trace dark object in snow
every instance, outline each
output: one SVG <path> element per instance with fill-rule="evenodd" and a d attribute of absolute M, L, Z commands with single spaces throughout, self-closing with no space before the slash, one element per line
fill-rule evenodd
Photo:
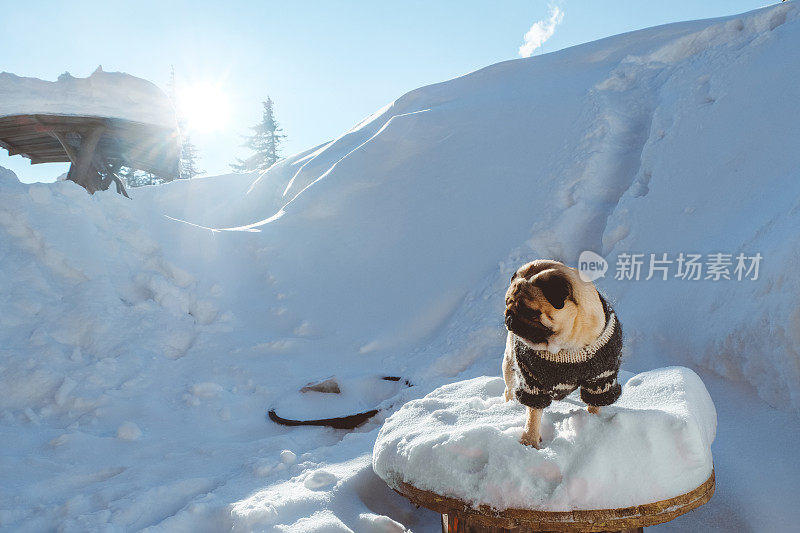
<path fill-rule="evenodd" d="M 397 382 L 402 380 L 404 384 L 408 387 L 412 386 L 411 382 L 407 379 L 403 380 L 403 378 L 395 376 L 386 376 L 381 378 L 382 380 L 389 381 L 393 381 Z"/>
<path fill-rule="evenodd" d="M 268 412 L 268 418 L 276 423 L 287 426 L 325 426 L 334 428 L 351 430 L 361 425 L 378 413 L 380 409 L 372 409 L 350 415 L 307 420 L 301 420 L 281 417 L 277 414 L 276 409 L 272 408 Z M 305 394 L 310 393 L 333 394 L 341 395 L 341 390 L 339 384 L 335 377 L 329 377 L 322 381 L 309 383 L 300 389 L 300 393 Z M 410 381 L 396 376 L 384 376 L 379 380 L 393 382 L 401 382 L 408 387 L 412 386 Z"/>
<path fill-rule="evenodd" d="M 269 418 L 274 422 L 282 425 L 291 426 L 326 426 L 338 429 L 353 429 L 359 426 L 378 413 L 377 408 L 366 412 L 342 417 L 312 420 L 293 420 L 283 418 L 277 415 L 273 408 L 268 413 Z"/>
<path fill-rule="evenodd" d="M 644 527 L 668 522 L 708 502 L 715 492 L 715 476 L 713 470 L 710 477 L 702 484 L 691 491 L 669 499 L 623 508 L 562 511 L 546 511 L 531 509 L 511 509 L 497 510 L 483 504 L 477 508 L 466 502 L 417 488 L 402 482 L 396 491 L 416 505 L 441 513 L 442 533 L 529 533 L 541 531 L 568 532 L 601 531 L 642 532 Z"/>

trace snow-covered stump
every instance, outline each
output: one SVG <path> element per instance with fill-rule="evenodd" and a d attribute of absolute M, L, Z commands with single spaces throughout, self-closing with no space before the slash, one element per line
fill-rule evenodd
<path fill-rule="evenodd" d="M 713 473 L 702 485 L 691 491 L 676 497 L 647 504 L 623 508 L 582 510 L 560 512 L 529 509 L 506 509 L 499 511 L 488 506 L 472 507 L 464 501 L 447 497 L 428 491 L 423 491 L 405 483 L 395 490 L 415 504 L 442 513 L 442 533 L 520 533 L 549 531 L 558 532 L 596 532 L 600 531 L 641 532 L 644 527 L 667 522 L 704 504 L 714 495 L 715 479 Z"/>
<path fill-rule="evenodd" d="M 387 419 L 376 440 L 373 457 L 373 470 L 400 494 L 417 504 L 442 514 L 442 532 L 633 531 L 673 519 L 707 502 L 713 495 L 715 484 L 710 447 L 716 432 L 716 410 L 701 379 L 688 368 L 672 367 L 639 374 L 628 380 L 617 403 L 602 410 L 599 416 L 588 413 L 576 393 L 546 409 L 542 421 L 543 442 L 540 450 L 520 444 L 525 409 L 516 402 L 503 402 L 504 381 L 500 378 L 482 377 L 443 386 L 421 399 L 411 401 Z"/>

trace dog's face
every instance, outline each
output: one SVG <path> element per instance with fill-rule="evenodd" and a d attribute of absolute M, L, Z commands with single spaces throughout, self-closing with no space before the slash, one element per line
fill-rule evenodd
<path fill-rule="evenodd" d="M 578 349 L 593 342 L 601 333 L 605 323 L 605 318 L 598 293 L 592 284 L 581 280 L 576 270 L 555 261 L 539 260 L 521 266 L 514 275 L 506 295 L 505 323 L 508 330 L 534 349 L 547 350 L 555 353 L 562 349 Z"/>

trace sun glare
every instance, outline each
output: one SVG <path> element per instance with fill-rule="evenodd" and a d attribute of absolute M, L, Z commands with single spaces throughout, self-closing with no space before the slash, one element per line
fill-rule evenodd
<path fill-rule="evenodd" d="M 179 115 L 186 123 L 186 127 L 190 130 L 206 133 L 216 131 L 224 128 L 230 115 L 230 107 L 227 95 L 220 85 L 208 82 L 201 82 L 188 85 L 179 90 L 177 96 L 177 104 Z"/>

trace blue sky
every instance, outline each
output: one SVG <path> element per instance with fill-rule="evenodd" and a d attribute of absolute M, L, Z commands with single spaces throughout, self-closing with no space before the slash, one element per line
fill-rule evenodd
<path fill-rule="evenodd" d="M 727 0 L 644 2 L 640 0 L 484 1 L 281 1 L 77 1 L 19 2 L 5 8 L 0 21 L 0 71 L 52 80 L 65 71 L 83 78 L 101 64 L 106 71 L 125 71 L 166 88 L 170 65 L 174 66 L 179 87 L 216 85 L 224 94 L 225 119 L 211 130 L 190 132 L 203 157 L 198 164 L 210 174 L 226 173 L 234 157 L 247 155 L 241 138 L 259 118 L 261 101 L 270 95 L 286 135 L 284 156 L 332 139 L 367 115 L 416 87 L 456 77 L 496 62 L 517 58 L 524 36 L 535 22 L 549 19 L 554 5 L 564 13 L 560 23 L 535 55 L 637 29 L 677 21 L 722 16 L 747 11 L 766 5 L 763 1 Z M 0 151 L 0 165 L 14 170 L 25 181 L 51 179 L 66 169 L 66 165 L 29 165 L 28 160 Z"/>

